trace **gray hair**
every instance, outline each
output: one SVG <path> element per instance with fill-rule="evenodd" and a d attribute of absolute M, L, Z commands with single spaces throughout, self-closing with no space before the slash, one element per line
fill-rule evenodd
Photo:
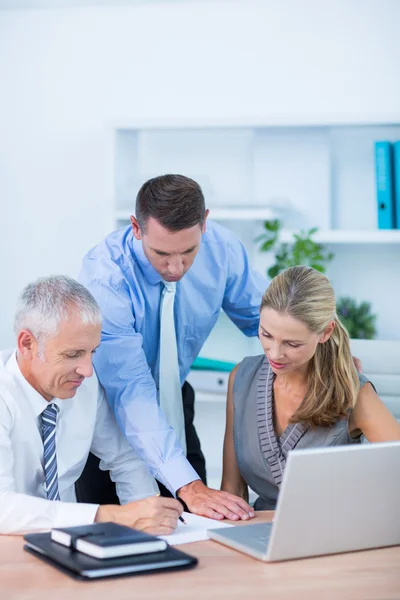
<path fill-rule="evenodd" d="M 39 342 L 45 337 L 56 334 L 62 321 L 68 319 L 72 313 L 78 314 L 85 324 L 101 324 L 102 318 L 100 308 L 93 296 L 84 286 L 73 279 L 65 276 L 47 276 L 27 285 L 23 290 L 19 298 L 14 323 L 14 331 L 17 336 L 22 329 L 28 329 Z"/>

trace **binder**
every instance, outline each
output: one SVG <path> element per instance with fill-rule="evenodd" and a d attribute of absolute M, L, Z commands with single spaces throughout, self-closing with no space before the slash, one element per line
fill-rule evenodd
<path fill-rule="evenodd" d="M 393 156 L 394 178 L 394 194 L 395 210 L 395 214 L 396 228 L 400 230 L 400 141 L 396 141 L 393 145 Z"/>
<path fill-rule="evenodd" d="M 391 143 L 387 141 L 376 141 L 375 146 L 376 185 L 378 218 L 378 229 L 392 229 L 396 227 L 395 218 L 394 190 L 393 187 L 393 155 Z"/>
<path fill-rule="evenodd" d="M 152 553 L 104 559 L 98 559 L 52 541 L 50 533 L 38 533 L 24 535 L 25 544 L 23 549 L 65 573 L 75 578 L 87 580 L 126 575 L 143 574 L 190 568 L 195 566 L 199 562 L 196 558 L 169 546 L 163 551 Z"/>
<path fill-rule="evenodd" d="M 111 522 L 104 523 L 95 523 L 88 525 L 63 528 L 56 528 L 51 530 L 51 540 L 99 559 L 114 558 L 137 554 L 152 553 L 165 550 L 167 546 L 166 542 L 156 537 L 140 531 Z"/>

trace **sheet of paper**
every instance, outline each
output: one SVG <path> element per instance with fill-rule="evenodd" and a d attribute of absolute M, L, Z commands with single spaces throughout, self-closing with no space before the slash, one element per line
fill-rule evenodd
<path fill-rule="evenodd" d="M 232 527 L 232 525 L 223 521 L 215 520 L 185 512 L 183 512 L 182 516 L 187 524 L 178 521 L 178 526 L 174 533 L 166 536 L 158 536 L 165 540 L 169 545 L 175 545 L 210 539 L 207 532 L 210 529 L 228 527 Z"/>

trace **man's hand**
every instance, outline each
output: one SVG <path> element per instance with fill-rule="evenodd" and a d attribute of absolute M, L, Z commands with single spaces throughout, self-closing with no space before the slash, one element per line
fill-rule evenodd
<path fill-rule="evenodd" d="M 248 520 L 250 518 L 254 517 L 254 511 L 243 499 L 227 492 L 219 491 L 206 487 L 199 479 L 184 486 L 178 490 L 177 496 L 185 502 L 190 511 L 196 514 L 215 519 Z"/>
<path fill-rule="evenodd" d="M 129 503 L 123 506 L 113 505 L 104 505 L 99 507 L 95 519 L 96 522 L 103 522 L 110 521 L 146 532 L 155 535 L 166 535 L 171 533 L 176 529 L 178 517 L 183 513 L 182 504 L 177 500 L 170 498 L 166 498 L 153 496 L 145 499 Z"/>

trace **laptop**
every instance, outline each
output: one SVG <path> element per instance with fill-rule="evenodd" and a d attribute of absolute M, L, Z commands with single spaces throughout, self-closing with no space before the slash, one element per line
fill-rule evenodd
<path fill-rule="evenodd" d="M 289 453 L 273 523 L 252 524 L 224 529 L 208 530 L 209 538 L 250 555 L 262 561 L 278 561 L 396 545 L 400 545 L 400 442 L 378 443 L 315 449 L 295 450 Z"/>

